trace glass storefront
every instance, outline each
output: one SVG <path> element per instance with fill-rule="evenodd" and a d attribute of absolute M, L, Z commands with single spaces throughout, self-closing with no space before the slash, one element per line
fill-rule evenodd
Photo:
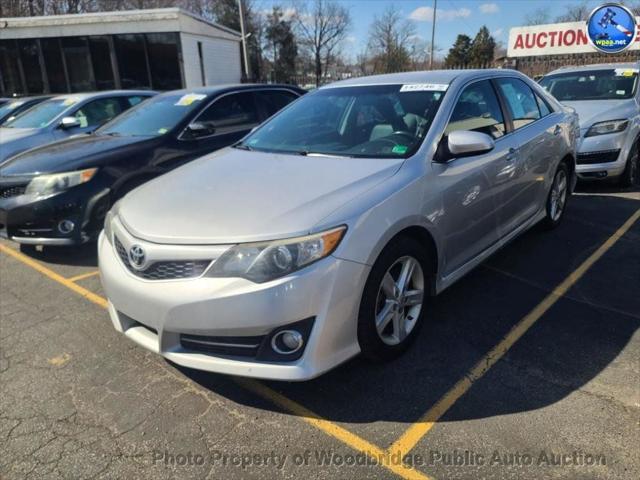
<path fill-rule="evenodd" d="M 55 93 L 63 93 L 115 89 L 143 89 L 166 90 L 183 88 L 183 77 L 180 53 L 180 42 L 178 33 L 149 33 L 145 34 L 124 34 L 12 40 L 0 40 L 0 95 Z"/>

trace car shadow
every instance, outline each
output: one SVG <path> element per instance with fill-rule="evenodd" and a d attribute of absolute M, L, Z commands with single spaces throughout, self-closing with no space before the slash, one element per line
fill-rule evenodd
<path fill-rule="evenodd" d="M 96 242 L 91 242 L 78 246 L 44 246 L 38 247 L 26 245 L 20 245 L 20 252 L 34 259 L 50 265 L 58 265 L 88 267 L 97 267 L 98 263 L 97 258 L 97 246 Z"/>
<path fill-rule="evenodd" d="M 640 206 L 640 201 L 616 196 L 573 196 L 562 224 L 550 233 L 536 227 L 516 240 L 428 304 L 428 320 L 413 345 L 405 355 L 388 364 L 372 364 L 358 357 L 313 380 L 297 383 L 265 381 L 268 386 L 331 421 L 362 425 L 383 422 L 413 423 L 449 390 L 527 314 L 615 232 Z M 640 276 L 640 222 L 636 222 L 625 236 L 616 243 L 507 353 L 472 389 L 475 393 L 468 402 L 449 411 L 445 420 L 454 421 L 488 417 L 538 409 L 560 401 L 599 375 L 625 348 L 640 323 L 640 297 L 628 294 Z M 230 377 L 177 367 L 185 375 L 206 388 L 241 404 L 275 410 L 280 409 L 240 388 Z"/>

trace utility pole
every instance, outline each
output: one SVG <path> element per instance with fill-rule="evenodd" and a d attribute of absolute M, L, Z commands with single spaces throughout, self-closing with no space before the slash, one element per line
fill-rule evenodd
<path fill-rule="evenodd" d="M 433 69 L 434 53 L 435 31 L 436 23 L 437 4 L 437 0 L 434 0 L 433 16 L 432 23 L 432 30 L 430 50 L 430 58 L 429 67 L 431 70 Z"/>
<path fill-rule="evenodd" d="M 248 58 L 246 41 L 247 37 L 245 33 L 244 22 L 244 18 L 242 6 L 242 0 L 238 0 L 239 16 L 241 32 L 242 40 L 241 38 L 242 43 L 244 63 L 245 78 L 248 79 L 249 77 L 249 73 Z"/>

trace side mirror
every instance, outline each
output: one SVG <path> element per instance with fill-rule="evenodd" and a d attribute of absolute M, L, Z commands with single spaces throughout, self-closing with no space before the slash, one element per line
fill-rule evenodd
<path fill-rule="evenodd" d="M 213 126 L 200 122 L 194 122 L 188 125 L 187 130 L 191 138 L 197 138 L 210 135 L 216 132 Z"/>
<path fill-rule="evenodd" d="M 495 147 L 495 143 L 492 137 L 484 133 L 472 131 L 452 131 L 446 138 L 446 148 L 449 154 L 447 159 L 469 156 L 480 155 L 492 151 Z"/>
<path fill-rule="evenodd" d="M 71 116 L 67 117 L 63 117 L 59 125 L 61 129 L 69 129 L 77 127 L 80 127 L 80 122 L 76 117 L 72 117 Z"/>

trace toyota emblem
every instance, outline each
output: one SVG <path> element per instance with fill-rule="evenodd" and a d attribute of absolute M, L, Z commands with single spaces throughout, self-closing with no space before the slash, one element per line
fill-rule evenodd
<path fill-rule="evenodd" d="M 144 249 L 139 245 L 133 245 L 129 250 L 129 259 L 133 267 L 137 269 L 141 269 L 144 265 L 146 260 L 146 255 Z"/>

